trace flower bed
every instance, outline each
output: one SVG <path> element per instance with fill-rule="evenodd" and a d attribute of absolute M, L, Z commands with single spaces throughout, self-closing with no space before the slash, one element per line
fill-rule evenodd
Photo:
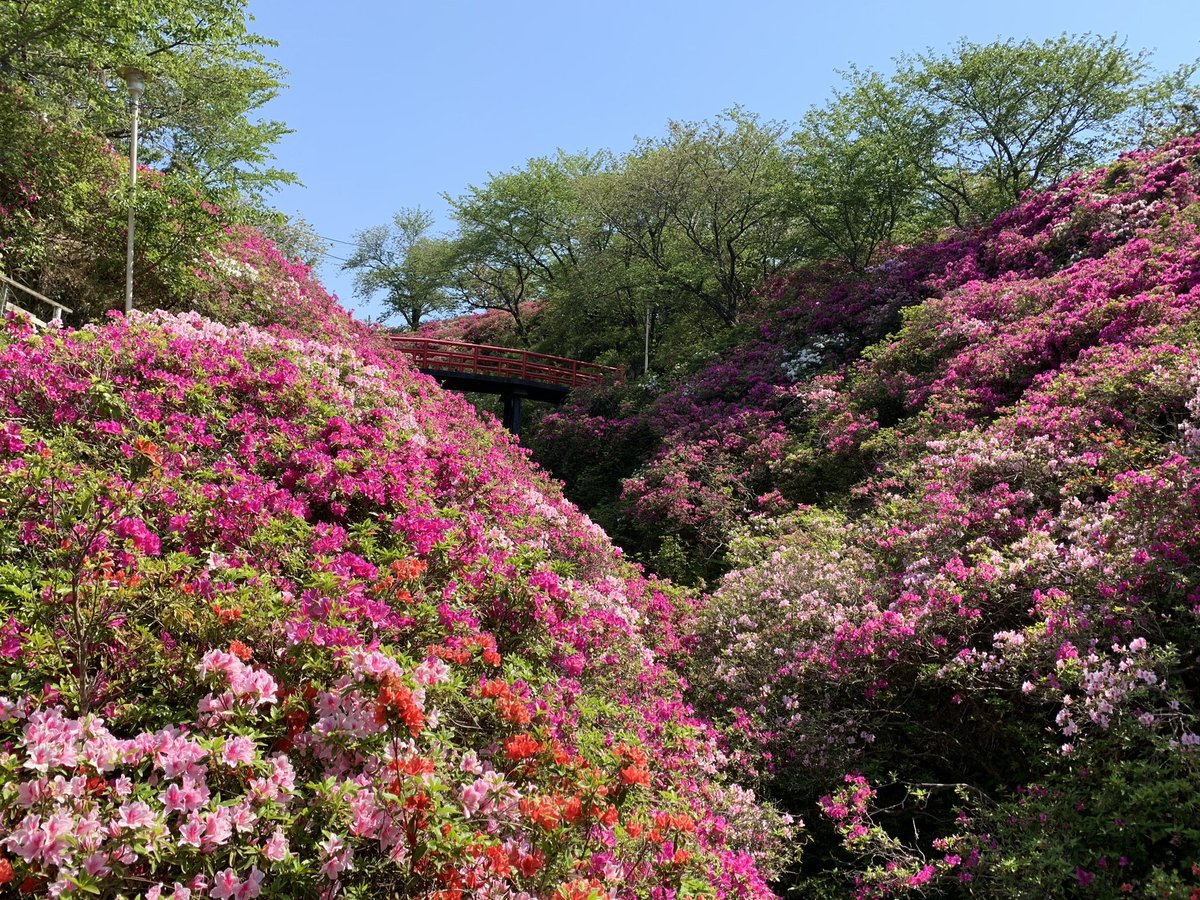
<path fill-rule="evenodd" d="M 249 312 L 273 330 L 215 322 L 195 314 L 137 314 L 75 331 L 35 334 L 10 319 L 0 341 L 0 883 L 29 893 L 218 898 L 267 896 L 598 897 L 764 897 L 785 821 L 723 778 L 713 730 L 690 712 L 669 663 L 683 651 L 677 628 L 693 602 L 668 585 L 645 579 L 527 461 L 503 431 L 375 345 L 368 331 L 339 316 L 329 297 L 259 242 L 234 236 L 223 265 L 242 272 L 236 283 L 216 278 L 208 306 L 232 321 Z M 303 337 L 331 315 L 341 327 L 325 342 Z"/>

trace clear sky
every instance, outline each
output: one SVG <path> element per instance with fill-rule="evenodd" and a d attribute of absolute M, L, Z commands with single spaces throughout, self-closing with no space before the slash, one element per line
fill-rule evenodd
<path fill-rule="evenodd" d="M 628 150 L 637 136 L 659 136 L 669 119 L 701 120 L 737 104 L 768 118 L 795 121 L 841 82 L 836 72 L 852 63 L 890 73 L 895 55 L 949 47 L 961 37 L 983 43 L 1006 38 L 1043 40 L 1066 32 L 1121 36 L 1132 49 L 1153 49 L 1155 67 L 1166 71 L 1200 56 L 1200 0 L 853 0 L 724 0 L 607 0 L 603 3 L 533 0 L 340 0 L 248 0 L 255 31 L 280 43 L 273 56 L 288 70 L 289 88 L 265 110 L 294 130 L 278 147 L 278 164 L 297 173 L 305 186 L 284 188 L 272 200 L 280 211 L 304 216 L 324 237 L 348 242 L 362 228 L 386 223 L 401 206 L 431 209 L 449 227 L 443 193 L 458 195 L 470 185 L 556 150 Z M 378 314 L 381 306 L 353 297 L 351 276 L 331 257 L 320 270 L 324 283 L 361 315 Z M 350 246 L 335 242 L 331 254 L 349 256 Z"/>

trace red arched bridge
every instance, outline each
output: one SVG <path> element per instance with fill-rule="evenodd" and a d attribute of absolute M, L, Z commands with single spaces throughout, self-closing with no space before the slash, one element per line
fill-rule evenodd
<path fill-rule="evenodd" d="M 572 388 L 613 380 L 624 381 L 624 367 L 617 368 L 518 349 L 420 337 L 409 334 L 394 334 L 389 337 L 394 347 L 409 356 L 420 371 L 433 377 L 444 387 L 454 390 L 499 394 L 504 402 L 503 424 L 514 434 L 519 434 L 521 422 L 521 400 L 526 399 L 562 404 Z"/>

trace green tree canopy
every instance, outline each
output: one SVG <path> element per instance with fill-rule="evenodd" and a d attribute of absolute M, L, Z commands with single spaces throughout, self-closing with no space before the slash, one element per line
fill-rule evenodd
<path fill-rule="evenodd" d="M 781 123 L 760 121 L 757 116 L 735 108 L 709 123 L 670 122 L 666 138 L 644 141 L 623 159 L 619 169 L 593 197 L 596 212 L 607 226 L 635 249 L 636 255 L 653 270 L 660 288 L 695 300 L 724 325 L 733 325 L 755 287 L 777 270 L 794 262 L 799 256 L 798 238 L 790 222 L 788 190 L 789 172 L 779 141 L 786 128 Z"/>
<path fill-rule="evenodd" d="M 891 239 L 901 223 L 914 219 L 919 208 L 921 177 L 908 152 L 884 126 L 850 97 L 840 94 L 827 107 L 810 110 L 789 143 L 789 157 L 793 168 L 796 215 L 808 226 L 810 250 L 815 256 L 842 259 L 853 271 L 861 271 L 873 262 L 880 247 Z"/>
<path fill-rule="evenodd" d="M 1072 172 L 1093 165 L 1121 146 L 1127 133 L 1127 119 L 1143 99 L 1149 67 L 1149 53 L 1132 51 L 1114 37 L 1064 35 L 1043 42 L 1006 40 L 984 45 L 962 40 L 947 54 L 926 53 L 899 57 L 897 71 L 889 80 L 872 71 L 850 70 L 845 100 L 888 130 L 895 146 L 907 148 L 909 161 L 920 169 L 927 187 L 954 225 L 991 216 L 1016 202 L 1024 191 L 1045 186 Z"/>
<path fill-rule="evenodd" d="M 456 311 L 461 304 L 449 290 L 451 264 L 448 257 L 449 248 L 446 241 L 429 237 L 428 233 L 434 220 L 431 212 L 418 208 L 405 208 L 396 213 L 391 226 L 375 226 L 355 233 L 356 248 L 342 269 L 354 271 L 355 294 L 366 299 L 384 290 L 387 315 L 399 315 L 408 329 L 415 331 L 423 320 L 432 315 Z"/>
<path fill-rule="evenodd" d="M 271 146 L 288 130 L 282 123 L 255 117 L 281 87 L 282 70 L 262 53 L 274 43 L 248 30 L 245 0 L 3 0 L 0 4 L 0 82 L 21 85 L 50 119 L 75 124 L 118 141 L 128 137 L 127 93 L 119 70 L 132 65 L 145 71 L 150 79 L 143 101 L 142 134 L 147 162 L 191 178 L 211 194 L 234 190 L 256 198 L 276 184 L 295 180 L 293 175 L 272 166 Z"/>

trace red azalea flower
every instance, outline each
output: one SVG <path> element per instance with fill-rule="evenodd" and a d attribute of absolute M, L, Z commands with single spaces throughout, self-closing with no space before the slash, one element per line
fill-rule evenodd
<path fill-rule="evenodd" d="M 506 738 L 503 743 L 506 754 L 510 760 L 519 761 L 533 756 L 541 751 L 542 745 L 527 734 L 522 734 Z"/>
<path fill-rule="evenodd" d="M 620 776 L 622 783 L 629 785 L 636 785 L 649 786 L 650 782 L 650 774 L 647 768 L 631 765 L 620 770 Z"/>

